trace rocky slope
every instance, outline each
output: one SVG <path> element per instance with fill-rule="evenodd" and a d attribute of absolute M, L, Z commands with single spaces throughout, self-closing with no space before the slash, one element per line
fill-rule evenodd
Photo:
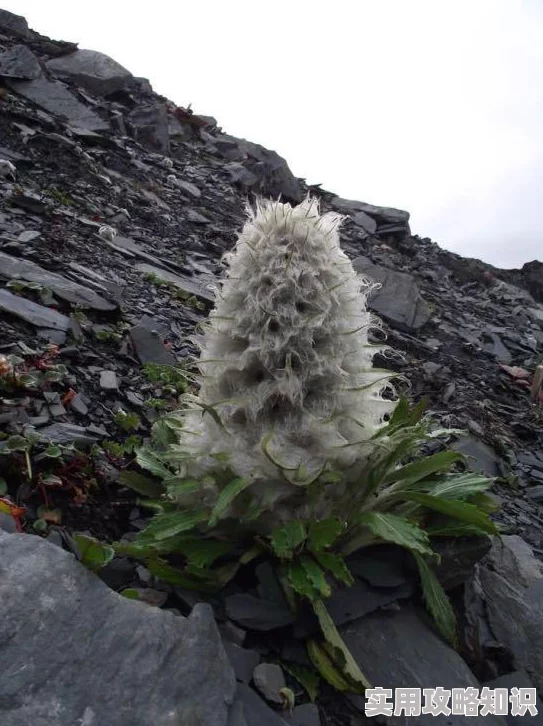
<path fill-rule="evenodd" d="M 369 305 L 385 320 L 389 343 L 400 354 L 386 365 L 404 373 L 411 382 L 410 397 L 427 396 L 432 413 L 445 425 L 469 429 L 470 435 L 456 445 L 473 458 L 473 467 L 500 479 L 494 491 L 502 507 L 496 518 L 506 532 L 522 536 L 539 559 L 543 554 L 543 397 L 532 377 L 543 360 L 543 263 L 529 262 L 520 270 L 503 270 L 447 252 L 428 239 L 411 234 L 408 212 L 345 199 L 293 177 L 286 162 L 274 152 L 223 132 L 214 119 L 195 114 L 154 93 L 147 79 L 136 78 L 110 58 L 30 31 L 24 19 L 0 10 L 0 160 L 0 238 L 0 372 L 4 374 L 0 403 L 0 477 L 0 494 L 24 511 L 26 526 L 41 520 L 43 534 L 57 544 L 76 530 L 111 539 L 141 528 L 144 515 L 119 479 L 129 453 L 114 446 L 129 434 L 144 437 L 161 408 L 175 400 L 152 364 L 171 364 L 197 352 L 187 340 L 214 302 L 210 286 L 221 274 L 220 255 L 231 247 L 243 222 L 245 200 L 256 193 L 298 203 L 309 192 L 321 199 L 322 208 L 346 214 L 341 243 L 357 269 L 383 284 Z M 91 453 L 86 458 L 60 459 L 54 472 L 43 464 L 60 455 L 57 449 L 33 458 L 23 451 L 37 431 L 54 445 L 72 445 Z M 5 503 L 0 525 L 11 528 L 14 520 Z M 489 665 L 485 678 L 508 671 Z M 513 665 L 531 670 L 530 664 L 513 660 Z M 29 458 L 34 469 L 32 479 L 26 467 Z"/>

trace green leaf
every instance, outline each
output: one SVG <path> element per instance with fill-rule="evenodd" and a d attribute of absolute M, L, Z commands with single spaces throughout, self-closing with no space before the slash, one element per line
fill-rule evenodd
<path fill-rule="evenodd" d="M 399 468 L 385 476 L 383 480 L 383 484 L 390 484 L 394 482 L 400 482 L 402 486 L 409 486 L 430 475 L 443 470 L 448 470 L 456 462 L 464 459 L 461 453 L 452 451 L 442 451 L 406 465 Z"/>
<path fill-rule="evenodd" d="M 366 527 L 375 535 L 388 542 L 392 542 L 406 548 L 417 551 L 423 554 L 431 554 L 427 535 L 420 527 L 406 519 L 393 514 L 374 512 L 368 512 L 359 516 L 357 520 L 360 524 Z"/>
<path fill-rule="evenodd" d="M 80 561 L 89 569 L 94 571 L 100 569 L 109 563 L 113 558 L 115 554 L 115 550 L 111 545 L 102 543 L 94 538 L 81 534 L 77 534 L 73 536 L 81 557 Z"/>
<path fill-rule="evenodd" d="M 477 506 L 462 501 L 451 499 L 444 499 L 439 497 L 421 493 L 409 492 L 404 495 L 405 499 L 415 502 L 429 509 L 439 512 L 448 516 L 476 526 L 491 534 L 497 534 L 498 530 L 488 515 L 477 508 Z"/>
<path fill-rule="evenodd" d="M 298 558 L 297 560 L 290 562 L 286 565 L 286 577 L 295 592 L 311 601 L 317 597 L 318 597 L 318 593 L 309 577 L 307 572 Z"/>
<path fill-rule="evenodd" d="M 308 547 L 314 552 L 318 552 L 331 546 L 346 529 L 345 523 L 335 517 L 322 520 L 311 523 L 308 532 Z"/>
<path fill-rule="evenodd" d="M 462 523 L 457 520 L 450 520 L 441 525 L 437 525 L 425 528 L 429 537 L 454 537 L 477 536 L 487 535 L 488 533 L 484 530 L 474 525 Z"/>
<path fill-rule="evenodd" d="M 33 528 L 38 532 L 45 532 L 48 528 L 48 524 L 45 520 L 41 519 L 36 519 L 33 523 Z"/>
<path fill-rule="evenodd" d="M 146 562 L 147 569 L 155 576 L 166 583 L 177 585 L 186 589 L 207 592 L 211 592 L 218 588 L 200 579 L 191 577 L 185 574 L 180 570 L 170 565 L 161 559 L 153 559 Z"/>
<path fill-rule="evenodd" d="M 482 511 L 486 513 L 494 513 L 500 510 L 501 508 L 500 504 L 489 494 L 483 491 L 481 491 L 469 497 L 469 503 L 475 505 Z"/>
<path fill-rule="evenodd" d="M 234 549 L 234 545 L 228 542 L 211 539 L 202 539 L 196 538 L 178 542 L 178 551 L 186 557 L 189 564 L 197 568 L 207 568 L 212 565 L 214 561 L 223 555 L 229 553 Z"/>
<path fill-rule="evenodd" d="M 390 426 L 396 426 L 407 421 L 409 414 L 409 403 L 407 398 L 401 397 L 392 414 L 390 417 L 388 424 Z"/>
<path fill-rule="evenodd" d="M 7 438 L 3 451 L 8 452 L 24 452 L 29 450 L 31 446 L 30 441 L 26 438 L 20 435 L 12 435 Z"/>
<path fill-rule="evenodd" d="M 146 540 L 163 540 L 193 529 L 196 525 L 205 521 L 208 516 L 203 510 L 193 511 L 181 511 L 158 514 L 153 518 L 142 534 L 142 538 Z"/>
<path fill-rule="evenodd" d="M 253 482 L 249 479 L 245 478 L 235 478 L 226 485 L 221 491 L 211 513 L 211 516 L 209 520 L 209 526 L 214 527 L 219 519 L 221 519 L 224 513 L 237 496 L 240 493 L 249 486 Z"/>
<path fill-rule="evenodd" d="M 313 553 L 320 565 L 330 572 L 336 580 L 343 583 L 348 586 L 353 585 L 355 581 L 344 560 L 340 555 L 329 552 L 321 552 Z"/>
<path fill-rule="evenodd" d="M 191 478 L 178 476 L 170 476 L 166 479 L 164 479 L 164 483 L 170 495 L 175 498 L 181 499 L 186 495 L 194 494 L 202 489 L 202 485 L 199 480 Z"/>
<path fill-rule="evenodd" d="M 121 485 L 131 488 L 140 494 L 152 498 L 158 498 L 164 494 L 165 489 L 163 485 L 152 478 L 138 472 L 123 470 L 120 475 L 119 481 Z"/>
<path fill-rule="evenodd" d="M 343 692 L 351 690 L 351 686 L 333 662 L 323 647 L 314 640 L 308 640 L 306 644 L 308 654 L 313 664 L 320 674 L 332 687 L 341 692 Z"/>
<path fill-rule="evenodd" d="M 314 703 L 318 697 L 320 685 L 320 678 L 318 674 L 306 667 L 293 663 L 287 663 L 283 662 L 281 665 L 289 674 L 301 684 L 306 691 L 312 703 Z"/>
<path fill-rule="evenodd" d="M 432 484 L 427 491 L 432 495 L 444 498 L 465 499 L 479 493 L 489 489 L 494 480 L 476 473 L 468 472 L 468 473 L 448 475 L 439 481 Z"/>
<path fill-rule="evenodd" d="M 171 473 L 162 462 L 155 452 L 154 452 L 149 448 L 144 446 L 136 450 L 136 461 L 140 467 L 149 471 L 156 476 L 162 479 L 172 475 Z"/>
<path fill-rule="evenodd" d="M 292 520 L 279 529 L 275 530 L 270 537 L 272 547 L 277 557 L 284 559 L 291 559 L 293 555 L 293 551 L 304 542 L 306 535 L 305 527 L 302 521 L 298 520 Z"/>
<path fill-rule="evenodd" d="M 306 556 L 302 556 L 300 559 L 300 563 L 306 573 L 307 578 L 317 592 L 324 597 L 329 597 L 331 594 L 331 589 L 326 579 L 324 572 L 318 563 L 313 558 Z"/>
<path fill-rule="evenodd" d="M 427 608 L 431 614 L 439 630 L 445 639 L 455 647 L 457 646 L 456 625 L 456 619 L 455 614 L 449 599 L 438 580 L 435 574 L 422 556 L 415 552 L 413 552 L 419 571 L 424 600 Z"/>
<path fill-rule="evenodd" d="M 125 597 L 129 599 L 139 600 L 139 591 L 136 589 L 132 588 L 128 588 L 121 591 L 120 594 Z"/>
<path fill-rule="evenodd" d="M 330 647 L 335 661 L 339 659 L 342 664 L 342 672 L 350 681 L 360 687 L 361 691 L 372 686 L 363 674 L 344 642 L 327 610 L 323 601 L 319 599 L 312 600 L 312 605 L 319 622 L 323 634 L 327 643 Z"/>

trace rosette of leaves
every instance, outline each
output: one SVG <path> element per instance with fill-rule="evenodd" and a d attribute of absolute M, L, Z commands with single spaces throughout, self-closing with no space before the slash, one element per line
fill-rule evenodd
<path fill-rule="evenodd" d="M 406 400 L 393 400 L 392 372 L 371 368 L 373 354 L 384 347 L 368 343 L 368 331 L 376 322 L 365 309 L 371 282 L 358 277 L 339 246 L 337 214 L 320 215 L 316 203 L 308 199 L 298 206 L 263 201 L 252 210 L 234 251 L 224 256 L 230 267 L 207 323 L 198 365 L 202 373 L 193 378 L 200 392 L 183 396 L 184 407 L 154 424 L 152 445 L 138 450 L 137 463 L 162 481 L 151 486 L 155 499 L 146 503 L 157 512 L 146 529 L 131 543 L 117 543 L 116 551 L 141 558 L 155 575 L 180 585 L 206 591 L 221 589 L 243 565 L 258 557 L 271 559 L 294 610 L 303 601 L 310 601 L 321 624 L 322 638 L 309 641 L 308 654 L 323 676 L 339 690 L 359 690 L 369 685 L 343 644 L 324 604 L 334 585 L 350 586 L 354 581 L 343 558 L 361 548 L 389 541 L 410 551 L 418 564 L 425 601 L 444 637 L 455 642 L 454 611 L 431 569 L 433 535 L 464 536 L 495 532 L 483 493 L 492 481 L 470 473 L 450 473 L 462 455 L 448 450 L 424 455 L 424 444 L 459 432 L 434 428 L 421 405 L 410 411 Z M 145 483 L 127 473 L 125 483 L 145 493 Z"/>

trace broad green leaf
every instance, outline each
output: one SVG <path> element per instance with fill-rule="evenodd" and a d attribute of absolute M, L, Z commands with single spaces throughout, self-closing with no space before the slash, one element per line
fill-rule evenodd
<path fill-rule="evenodd" d="M 324 597 L 329 597 L 331 593 L 331 589 L 326 579 L 324 572 L 318 563 L 313 558 L 306 556 L 302 556 L 300 559 L 300 563 L 305 571 L 308 579 L 319 594 Z"/>
<path fill-rule="evenodd" d="M 279 558 L 290 559 L 292 558 L 294 550 L 303 543 L 306 537 L 306 531 L 303 522 L 299 520 L 292 520 L 279 529 L 275 530 L 270 537 L 272 547 L 275 553 Z"/>
<path fill-rule="evenodd" d="M 186 557 L 189 564 L 197 568 L 207 568 L 212 565 L 214 561 L 223 555 L 229 553 L 234 549 L 234 545 L 228 542 L 212 539 L 194 538 L 179 542 L 177 551 Z"/>
<path fill-rule="evenodd" d="M 403 466 L 391 472 L 384 477 L 383 482 L 384 485 L 398 482 L 403 486 L 409 486 L 428 476 L 444 469 L 448 470 L 456 462 L 465 458 L 459 452 L 449 451 L 442 451 L 419 460 Z"/>
<path fill-rule="evenodd" d="M 212 592 L 217 589 L 215 586 L 202 580 L 185 574 L 180 570 L 170 565 L 163 560 L 159 559 L 146 561 L 147 568 L 154 576 L 167 583 L 177 585 L 186 589 L 207 592 Z"/>
<path fill-rule="evenodd" d="M 161 514 L 157 514 L 151 521 L 142 534 L 146 540 L 163 540 L 193 529 L 197 525 L 205 521 L 208 516 L 203 510 L 193 511 L 180 511 Z"/>
<path fill-rule="evenodd" d="M 308 640 L 306 644 L 307 648 L 307 653 L 312 663 L 324 679 L 329 684 L 338 691 L 348 691 L 352 688 L 346 678 L 344 678 L 341 672 L 333 662 L 328 654 L 321 645 L 314 640 Z"/>
<path fill-rule="evenodd" d="M 456 520 L 448 520 L 441 525 L 437 525 L 426 528 L 426 531 L 429 537 L 460 537 L 489 535 L 486 531 L 474 525 L 463 523 Z"/>
<path fill-rule="evenodd" d="M 475 473 L 469 472 L 467 473 L 449 475 L 438 481 L 433 483 L 428 488 L 428 493 L 434 496 L 445 498 L 464 499 L 478 493 L 489 489 L 494 480 Z"/>
<path fill-rule="evenodd" d="M 202 485 L 199 480 L 192 478 L 177 476 L 170 476 L 164 480 L 164 484 L 171 496 L 175 498 L 181 498 L 185 495 L 192 494 L 198 492 L 202 489 Z"/>
<path fill-rule="evenodd" d="M 285 570 L 287 579 L 293 590 L 303 597 L 304 597 L 311 601 L 319 595 L 308 575 L 306 570 L 302 565 L 299 559 L 288 563 Z"/>
<path fill-rule="evenodd" d="M 245 478 L 235 478 L 226 485 L 221 491 L 211 513 L 211 516 L 209 520 L 209 526 L 213 528 L 237 496 L 253 482 L 249 479 Z"/>
<path fill-rule="evenodd" d="M 97 570 L 108 564 L 113 558 L 115 554 L 115 550 L 111 545 L 102 543 L 95 539 L 86 535 L 77 534 L 72 536 L 81 556 L 80 562 L 92 571 Z"/>
<path fill-rule="evenodd" d="M 315 552 L 314 555 L 320 565 L 330 572 L 337 581 L 349 586 L 354 585 L 354 578 L 348 568 L 343 558 L 339 555 L 334 553 L 320 551 L 322 552 Z"/>
<path fill-rule="evenodd" d="M 438 580 L 435 574 L 422 556 L 415 552 L 413 552 L 419 571 L 424 601 L 428 610 L 431 614 L 439 630 L 445 639 L 455 647 L 457 645 L 456 626 L 456 619 L 455 614 L 449 599 Z"/>
<path fill-rule="evenodd" d="M 342 663 L 342 670 L 345 677 L 362 689 L 371 688 L 372 686 L 363 674 L 355 660 L 345 644 L 338 631 L 322 600 L 318 598 L 312 601 L 312 606 L 317 617 L 323 634 L 327 643 L 333 652 L 335 661 L 338 657 Z"/>
<path fill-rule="evenodd" d="M 486 513 L 494 513 L 500 510 L 501 508 L 500 504 L 489 494 L 483 491 L 481 491 L 473 495 L 469 499 L 469 503 L 475 505 L 481 510 Z"/>
<path fill-rule="evenodd" d="M 149 448 L 144 446 L 136 450 L 136 461 L 140 467 L 149 471 L 156 476 L 162 479 L 172 475 L 171 473 L 162 462 L 158 456 Z"/>
<path fill-rule="evenodd" d="M 61 448 L 57 445 L 53 444 L 49 444 L 44 451 L 44 455 L 51 458 L 59 458 L 62 456 L 62 452 Z"/>
<path fill-rule="evenodd" d="M 388 424 L 391 426 L 395 426 L 408 420 L 409 412 L 409 403 L 407 398 L 401 397 L 396 406 L 389 420 Z"/>
<path fill-rule="evenodd" d="M 312 703 L 314 703 L 318 697 L 320 685 L 320 676 L 312 670 L 301 665 L 293 663 L 288 663 L 282 662 L 282 667 L 294 678 L 301 684 L 306 691 Z"/>
<path fill-rule="evenodd" d="M 336 518 L 329 518 L 318 521 L 312 522 L 308 531 L 308 546 L 314 553 L 330 547 L 345 530 L 345 524 L 340 520 Z"/>
<path fill-rule="evenodd" d="M 375 512 L 368 512 L 358 516 L 358 522 L 369 529 L 373 534 L 388 542 L 392 542 L 406 548 L 417 551 L 423 554 L 431 554 L 427 535 L 420 527 L 406 519 L 392 514 Z"/>
<path fill-rule="evenodd" d="M 488 515 L 477 508 L 477 506 L 462 501 L 451 499 L 446 499 L 421 493 L 410 492 L 403 495 L 406 500 L 415 502 L 429 509 L 439 512 L 448 516 L 476 526 L 491 534 L 497 534 L 498 530 Z"/>
<path fill-rule="evenodd" d="M 123 470 L 120 475 L 119 479 L 119 483 L 124 486 L 128 487 L 145 496 L 149 496 L 151 498 L 159 498 L 165 491 L 164 486 L 159 482 L 152 478 L 138 472 Z"/>

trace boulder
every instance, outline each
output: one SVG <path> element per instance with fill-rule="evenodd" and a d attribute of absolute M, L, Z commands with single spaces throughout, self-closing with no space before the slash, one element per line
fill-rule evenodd
<path fill-rule="evenodd" d="M 156 151 L 165 155 L 169 154 L 170 148 L 170 140 L 169 121 L 165 104 L 148 104 L 137 107 L 130 112 L 127 117 L 127 122 L 136 141 L 152 151 Z"/>
<path fill-rule="evenodd" d="M 48 70 L 54 75 L 61 79 L 70 81 L 82 87 L 93 94 L 99 96 L 107 96 L 125 88 L 129 84 L 133 77 L 129 71 L 110 57 L 100 52 L 84 49 L 79 49 L 72 53 L 51 60 L 46 63 Z"/>
<path fill-rule="evenodd" d="M 33 80 L 42 75 L 42 71 L 39 60 L 27 46 L 23 45 L 17 45 L 0 54 L 0 76 L 24 80 Z"/>
<path fill-rule="evenodd" d="M 374 264 L 367 257 L 359 256 L 353 260 L 353 268 L 358 272 L 371 278 L 376 282 L 381 283 L 381 288 L 371 293 L 368 302 L 368 307 L 384 318 L 394 327 L 405 332 L 417 331 L 430 319 L 431 311 L 421 295 L 417 284 L 411 275 Z"/>
<path fill-rule="evenodd" d="M 0 682 L 0 721 L 3 726 L 67 726 L 81 725 L 138 726 L 225 726 L 235 689 L 235 677 L 229 665 L 209 605 L 197 605 L 188 618 L 122 596 L 109 589 L 99 578 L 76 561 L 73 555 L 35 535 L 9 534 L 0 531 L 0 661 L 3 667 Z"/>
<path fill-rule="evenodd" d="M 26 19 L 22 16 L 17 15 L 3 9 L 0 9 L 0 32 L 9 35 L 22 38 L 29 38 L 30 33 Z"/>

